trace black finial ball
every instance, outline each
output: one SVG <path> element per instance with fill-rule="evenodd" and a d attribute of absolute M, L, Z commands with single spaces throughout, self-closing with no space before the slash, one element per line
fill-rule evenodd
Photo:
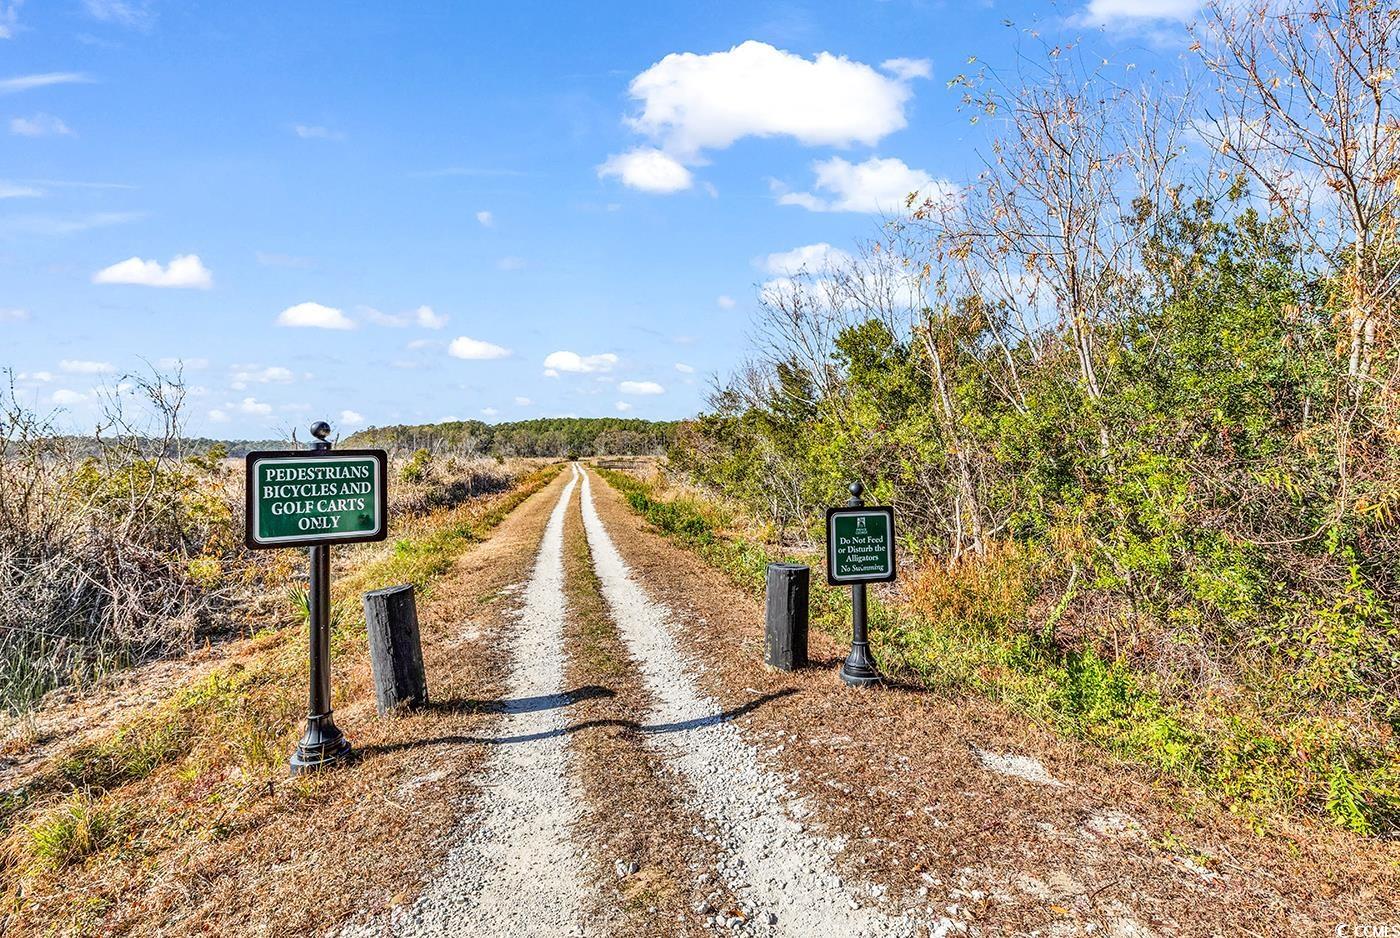
<path fill-rule="evenodd" d="M 319 440 L 325 440 L 331 433 L 331 427 L 329 423 L 325 421 L 318 421 L 310 426 L 310 433 Z"/>
<path fill-rule="evenodd" d="M 862 483 L 859 481 L 854 481 L 849 487 L 849 491 L 852 496 L 858 498 L 861 496 L 864 490 Z"/>

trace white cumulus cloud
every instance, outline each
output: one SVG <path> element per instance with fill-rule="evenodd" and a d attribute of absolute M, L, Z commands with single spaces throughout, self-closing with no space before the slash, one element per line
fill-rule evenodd
<path fill-rule="evenodd" d="M 341 425 L 361 425 L 365 422 L 363 416 L 354 410 L 346 409 L 341 411 L 340 418 Z"/>
<path fill-rule="evenodd" d="M 759 266 L 766 272 L 777 275 L 790 275 L 804 271 L 811 273 L 819 273 L 830 268 L 842 266 L 852 259 L 851 254 L 824 242 L 794 248 L 788 251 L 769 254 L 759 262 Z"/>
<path fill-rule="evenodd" d="M 628 92 L 641 103 L 641 112 L 627 121 L 634 130 L 663 143 L 668 152 L 691 157 L 707 149 L 722 149 L 747 136 L 789 136 L 806 145 L 846 146 L 856 143 L 871 145 L 906 125 L 904 107 L 912 93 L 905 78 L 884 75 L 868 65 L 822 51 L 811 60 L 752 39 L 725 52 L 706 54 L 672 53 L 634 78 Z"/>
<path fill-rule="evenodd" d="M 544 360 L 543 365 L 548 370 L 557 372 L 578 373 L 603 373 L 611 371 L 618 362 L 618 356 L 612 353 L 605 353 L 583 356 L 571 351 L 556 351 L 548 355 Z"/>
<path fill-rule="evenodd" d="M 342 310 L 313 302 L 303 302 L 283 310 L 278 316 L 276 321 L 277 325 L 287 327 L 316 328 L 338 330 L 350 330 L 355 328 L 354 322 L 347 317 Z"/>
<path fill-rule="evenodd" d="M 695 372 L 695 368 L 688 364 L 679 362 L 674 364 L 674 369 L 678 372 L 684 374 L 692 374 Z"/>
<path fill-rule="evenodd" d="M 639 110 L 625 122 L 653 144 L 610 157 L 599 169 L 600 176 L 617 176 L 625 185 L 655 193 L 677 192 L 693 185 L 689 167 L 705 163 L 705 151 L 723 149 L 746 137 L 789 137 L 807 146 L 874 145 L 889 134 L 906 126 L 905 106 L 912 95 L 911 81 L 932 74 L 927 61 L 895 58 L 883 64 L 886 73 L 863 63 L 822 51 L 810 59 L 752 39 L 725 51 L 706 54 L 671 53 L 638 75 L 629 85 L 629 95 L 639 103 Z"/>
<path fill-rule="evenodd" d="M 144 260 L 138 257 L 132 257 L 103 269 L 93 275 L 92 282 L 102 284 L 126 284 L 165 288 L 187 288 L 208 289 L 212 287 L 212 274 L 202 263 L 198 255 L 177 255 L 164 268 L 157 260 Z"/>
<path fill-rule="evenodd" d="M 40 113 L 28 118 L 22 117 L 15 117 L 10 120 L 9 125 L 10 132 L 15 135 L 31 137 L 54 136 L 65 136 L 72 135 L 72 131 L 64 121 L 51 115 Z"/>
<path fill-rule="evenodd" d="M 448 347 L 448 354 L 459 359 L 470 360 L 489 360 L 505 358 L 511 354 L 510 350 L 496 344 L 464 336 L 460 336 L 451 341 Z"/>
<path fill-rule="evenodd" d="M 664 387 L 656 382 L 648 381 L 623 381 L 618 385 L 618 389 L 622 394 L 637 395 L 659 395 L 665 393 Z"/>
<path fill-rule="evenodd" d="M 492 212 L 488 210 L 482 210 L 475 213 L 476 220 L 484 227 L 492 227 L 494 224 L 494 216 Z"/>
<path fill-rule="evenodd" d="M 691 187 L 693 180 L 690 170 L 674 158 L 655 148 L 638 148 L 628 152 L 611 156 L 597 170 L 599 178 L 617 177 L 625 186 L 647 192 L 665 194 L 680 191 Z"/>
<path fill-rule="evenodd" d="M 272 406 L 264 402 L 261 402 L 252 397 L 245 397 L 238 405 L 227 405 L 235 408 L 241 412 L 247 414 L 257 416 L 266 416 L 272 412 Z"/>
<path fill-rule="evenodd" d="M 916 200 L 931 199 L 938 201 L 956 199 L 957 189 L 945 180 L 937 180 L 925 171 L 907 166 L 901 159 L 873 157 L 859 164 L 854 164 L 838 156 L 812 164 L 815 175 L 814 192 L 785 193 L 778 198 L 780 204 L 801 206 L 812 211 L 837 212 L 899 213 L 904 211 L 909 195 L 915 192 Z"/>
<path fill-rule="evenodd" d="M 55 405 L 64 406 L 69 406 L 78 404 L 86 400 L 86 395 L 67 389 L 59 389 L 53 392 L 50 399 Z"/>
<path fill-rule="evenodd" d="M 634 406 L 630 403 L 625 401 L 617 401 L 615 405 L 616 410 L 624 413 L 632 410 Z"/>

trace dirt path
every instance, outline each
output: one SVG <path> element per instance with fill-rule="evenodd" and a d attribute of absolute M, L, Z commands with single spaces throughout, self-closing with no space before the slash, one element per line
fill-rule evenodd
<path fill-rule="evenodd" d="M 718 834 L 722 855 L 717 873 L 739 898 L 741 911 L 727 923 L 734 931 L 797 936 L 905 936 L 932 930 L 946 933 L 955 924 L 946 918 L 928 922 L 910 910 L 887 910 L 871 907 L 869 887 L 841 881 L 830 859 L 842 849 L 840 840 L 813 833 L 802 821 L 809 812 L 779 776 L 769 771 L 729 721 L 766 700 L 762 697 L 729 713 L 698 689 L 688 673 L 687 658 L 674 640 L 674 612 L 654 602 L 633 578 L 627 562 L 620 556 L 595 508 L 589 481 L 585 476 L 582 495 L 583 518 L 602 591 L 652 697 L 645 730 L 667 760 L 677 766 L 689 784 L 694 807 L 709 820 Z"/>
<path fill-rule="evenodd" d="M 581 921 L 585 878 L 583 850 L 574 844 L 571 831 L 578 821 L 582 800 L 568 761 L 567 708 L 577 696 L 564 690 L 563 632 L 565 616 L 563 528 L 579 474 L 574 468 L 545 527 L 532 573 L 523 587 L 524 604 L 510 642 L 506 696 L 495 707 L 501 714 L 494 737 L 475 740 L 492 754 L 480 773 L 477 809 L 462 821 L 460 840 L 414 904 L 351 934 L 552 936 L 592 934 Z"/>
<path fill-rule="evenodd" d="M 718 837 L 705 818 L 685 804 L 688 788 L 675 769 L 650 745 L 641 717 L 649 708 L 649 693 L 602 596 L 579 511 L 570 510 L 565 525 L 566 585 L 570 614 L 567 626 L 568 685 L 587 695 L 573 707 L 573 752 L 587 805 L 575 838 L 590 845 L 598 887 L 592 894 L 589 915 L 612 935 L 705 935 L 713 919 L 729 920 L 739 912 L 737 900 L 712 872 L 719 864 Z"/>

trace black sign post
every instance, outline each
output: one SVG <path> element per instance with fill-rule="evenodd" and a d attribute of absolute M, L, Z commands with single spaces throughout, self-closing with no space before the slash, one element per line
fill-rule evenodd
<path fill-rule="evenodd" d="M 827 509 L 827 577 L 831 585 L 851 585 L 853 610 L 852 647 L 840 670 L 840 679 L 848 685 L 862 687 L 878 684 L 882 679 L 869 649 L 866 592 L 867 583 L 893 581 L 896 576 L 894 546 L 894 517 L 892 508 L 881 506 L 866 506 L 862 500 L 863 486 L 858 480 L 850 486 L 851 498 L 843 507 Z"/>
<path fill-rule="evenodd" d="M 330 636 L 331 579 L 330 562 L 331 544 L 379 541 L 387 537 L 387 456 L 381 450 L 343 450 L 332 454 L 331 425 L 321 420 L 309 428 L 316 439 L 308 452 L 251 452 L 246 459 L 247 545 L 253 549 L 306 546 L 310 555 L 308 606 L 309 630 L 309 691 L 306 730 L 289 762 L 293 776 L 338 764 L 349 756 L 352 746 L 334 722 L 331 703 Z"/>

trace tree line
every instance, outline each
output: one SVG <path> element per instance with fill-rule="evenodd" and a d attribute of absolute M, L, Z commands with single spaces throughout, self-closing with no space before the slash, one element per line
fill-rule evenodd
<path fill-rule="evenodd" d="M 472 420 L 420 425 L 400 425 L 370 428 L 351 435 L 340 445 L 371 447 L 473 456 L 481 455 L 564 458 L 601 455 L 650 455 L 663 453 L 673 437 L 676 424 L 631 418 L 544 418 L 495 424 Z"/>

